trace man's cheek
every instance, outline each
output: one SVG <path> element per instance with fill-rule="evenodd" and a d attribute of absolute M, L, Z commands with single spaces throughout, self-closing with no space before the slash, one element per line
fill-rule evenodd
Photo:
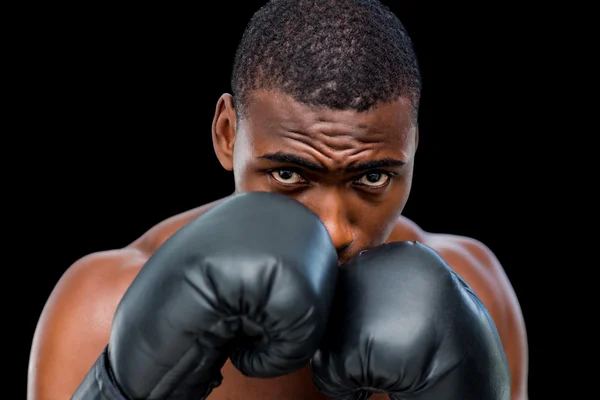
<path fill-rule="evenodd" d="M 240 192 L 261 191 L 270 192 L 274 191 L 269 183 L 267 175 L 263 173 L 256 173 L 247 170 L 243 170 L 235 176 L 236 191 Z"/>

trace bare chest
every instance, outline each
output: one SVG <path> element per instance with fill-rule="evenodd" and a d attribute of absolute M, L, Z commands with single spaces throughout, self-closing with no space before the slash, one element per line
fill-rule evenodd
<path fill-rule="evenodd" d="M 316 388 L 312 382 L 310 371 L 308 367 L 294 373 L 285 376 L 274 378 L 249 378 L 243 375 L 228 361 L 222 370 L 223 380 L 221 386 L 215 389 L 208 398 L 218 400 L 260 400 L 265 400 L 269 399 L 278 400 L 304 400 L 308 399 L 321 400 L 328 400 Z"/>
<path fill-rule="evenodd" d="M 328 400 L 328 398 L 321 394 L 313 384 L 310 371 L 308 367 L 296 372 L 282 377 L 266 379 L 245 377 L 228 361 L 222 370 L 223 381 L 220 387 L 214 390 L 209 397 L 212 400 L 307 400 Z M 388 399 L 387 396 L 378 394 L 370 397 L 369 400 L 379 400 Z"/>

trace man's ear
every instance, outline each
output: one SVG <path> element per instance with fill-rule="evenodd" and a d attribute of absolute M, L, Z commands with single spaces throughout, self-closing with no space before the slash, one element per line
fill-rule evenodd
<path fill-rule="evenodd" d="M 236 131 L 236 116 L 235 107 L 232 95 L 225 93 L 219 99 L 217 103 L 212 125 L 212 137 L 213 145 L 216 155 L 224 169 L 231 171 L 233 170 L 233 155 Z"/>

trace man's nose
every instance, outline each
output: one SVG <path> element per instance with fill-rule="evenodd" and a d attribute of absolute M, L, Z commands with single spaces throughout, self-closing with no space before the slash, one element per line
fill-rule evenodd
<path fill-rule="evenodd" d="M 322 202 L 315 207 L 311 207 L 313 210 L 320 218 L 324 224 L 339 255 L 352 244 L 355 238 L 351 223 L 346 212 L 344 211 L 343 206 L 336 202 Z"/>

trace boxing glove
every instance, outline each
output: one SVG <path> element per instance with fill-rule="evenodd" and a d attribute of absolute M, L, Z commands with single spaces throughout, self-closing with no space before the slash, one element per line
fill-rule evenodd
<path fill-rule="evenodd" d="M 311 360 L 314 383 L 325 395 L 338 400 L 365 400 L 374 393 L 385 393 L 392 399 L 431 400 L 510 400 L 510 377 L 507 361 L 495 325 L 485 307 L 470 287 L 445 262 L 434 250 L 418 242 L 397 242 L 380 246 L 356 256 L 340 268 L 330 324 L 322 345 Z"/>
<path fill-rule="evenodd" d="M 324 333 L 334 292 L 338 266 L 336 252 L 326 229 L 317 216 L 297 201 L 281 195 L 263 192 L 255 192 L 238 195 L 226 200 L 185 226 L 169 238 L 144 265 L 118 305 L 112 324 L 109 344 L 75 394 L 73 399 L 205 399 L 222 381 L 220 370 L 228 357 L 244 375 L 252 377 L 274 377 L 292 372 L 308 364 Z"/>

